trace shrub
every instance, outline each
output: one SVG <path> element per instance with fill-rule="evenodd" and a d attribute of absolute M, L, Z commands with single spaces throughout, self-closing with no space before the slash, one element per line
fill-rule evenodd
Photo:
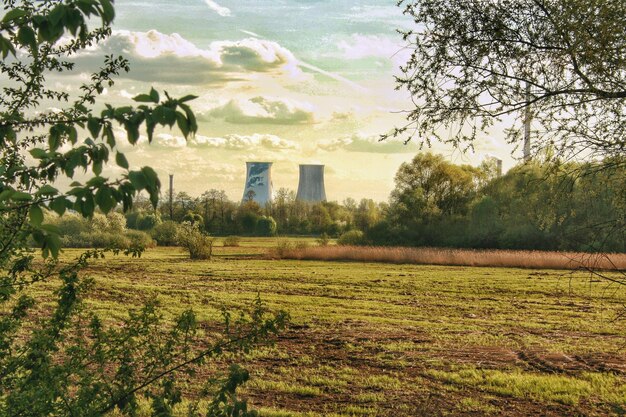
<path fill-rule="evenodd" d="M 311 246 L 309 242 L 305 241 L 296 241 L 294 244 L 294 248 L 299 250 L 308 248 Z"/>
<path fill-rule="evenodd" d="M 176 237 L 177 235 L 179 224 L 171 220 L 167 220 L 159 224 L 152 230 L 151 234 L 153 238 L 157 241 L 158 245 L 163 246 L 175 246 L 177 243 Z"/>
<path fill-rule="evenodd" d="M 204 222 L 203 217 L 200 215 L 189 211 L 183 218 L 183 222 L 187 222 L 192 224 L 193 225 L 202 225 Z"/>
<path fill-rule="evenodd" d="M 365 244 L 365 240 L 363 231 L 358 230 L 350 230 L 340 236 L 337 242 L 339 245 L 356 246 Z"/>
<path fill-rule="evenodd" d="M 188 251 L 191 259 L 205 260 L 206 259 L 211 259 L 214 239 L 201 231 L 198 226 L 187 222 L 185 222 L 179 226 L 177 234 L 177 243 Z"/>
<path fill-rule="evenodd" d="M 277 240 L 277 245 L 274 251 L 276 253 L 277 257 L 281 258 L 285 256 L 287 252 L 295 248 L 294 247 L 294 246 L 289 240 L 281 238 Z"/>
<path fill-rule="evenodd" d="M 241 238 L 237 236 L 227 236 L 223 241 L 223 246 L 226 247 L 239 247 L 240 245 Z"/>
<path fill-rule="evenodd" d="M 154 239 L 147 233 L 141 231 L 131 230 L 126 233 L 126 238 L 131 242 L 129 247 L 134 248 L 139 248 L 143 249 L 152 248 L 156 247 L 156 243 Z"/>
<path fill-rule="evenodd" d="M 265 216 L 261 216 L 258 220 L 256 224 L 256 234 L 260 236 L 272 236 L 276 235 L 277 225 L 275 221 L 272 217 Z"/>
<path fill-rule="evenodd" d="M 330 242 L 330 238 L 328 234 L 324 233 L 322 233 L 317 240 L 318 245 L 321 246 L 328 246 Z"/>

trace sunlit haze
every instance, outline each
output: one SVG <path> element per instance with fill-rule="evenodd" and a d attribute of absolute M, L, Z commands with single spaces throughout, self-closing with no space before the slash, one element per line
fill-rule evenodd
<path fill-rule="evenodd" d="M 113 36 L 104 43 L 76 58 L 78 71 L 83 79 L 99 67 L 105 54 L 122 54 L 130 59 L 132 72 L 119 76 L 115 86 L 106 92 L 103 101 L 119 106 L 153 86 L 174 96 L 193 94 L 200 97 L 191 104 L 199 117 L 199 132 L 193 140 L 185 141 L 178 131 L 161 131 L 150 146 L 145 140 L 137 147 L 123 147 L 132 166 L 149 165 L 155 168 L 163 180 L 174 173 L 176 190 L 197 195 L 210 188 L 224 189 L 231 199 L 239 199 L 243 191 L 246 161 L 273 161 L 274 188 L 297 189 L 299 164 L 326 164 L 326 186 L 328 199 L 341 201 L 347 197 L 386 200 L 393 187 L 393 178 L 400 164 L 412 158 L 419 150 L 418 141 L 405 145 L 399 139 L 379 143 L 379 136 L 402 124 L 402 111 L 412 107 L 407 93 L 395 90 L 394 75 L 409 53 L 395 29 L 409 27 L 412 23 L 392 1 L 375 0 L 325 1 L 301 0 L 238 2 L 230 0 L 199 0 L 187 1 L 157 0 L 152 2 L 124 1 L 116 4 L 117 14 Z M 435 143 L 432 151 L 442 153 L 453 162 L 477 165 L 487 156 L 493 155 L 503 159 L 505 168 L 512 166 L 511 148 L 503 143 L 501 134 L 494 132 L 492 136 L 481 138 L 474 152 L 465 154 Z M 63 75 L 54 79 L 61 88 L 75 89 L 78 81 Z"/>

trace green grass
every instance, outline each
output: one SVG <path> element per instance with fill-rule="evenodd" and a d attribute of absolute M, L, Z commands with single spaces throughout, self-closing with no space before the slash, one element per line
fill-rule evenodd
<path fill-rule="evenodd" d="M 244 239 L 238 248 L 217 248 L 213 261 L 189 261 L 181 250 L 169 248 L 149 250 L 142 258 L 134 260 L 119 256 L 95 262 L 88 272 L 98 283 L 88 302 L 89 308 L 112 320 L 126 315 L 127 306 L 136 306 L 156 295 L 167 315 L 179 313 L 192 306 L 202 321 L 219 322 L 221 306 L 236 309 L 247 307 L 259 292 L 268 309 L 289 311 L 294 326 L 272 347 L 265 347 L 236 360 L 250 370 L 252 379 L 242 392 L 263 416 L 345 416 L 496 415 L 506 411 L 506 415 L 608 415 L 626 407 L 626 379 L 619 373 L 625 361 L 626 330 L 622 322 L 614 320 L 626 302 L 624 291 L 601 282 L 590 282 L 589 275 L 582 273 L 512 269 L 376 264 L 372 263 L 265 260 L 260 256 L 276 243 L 276 239 Z M 50 291 L 49 284 L 36 287 L 42 294 Z M 64 253 L 66 260 L 79 253 L 73 250 Z"/>

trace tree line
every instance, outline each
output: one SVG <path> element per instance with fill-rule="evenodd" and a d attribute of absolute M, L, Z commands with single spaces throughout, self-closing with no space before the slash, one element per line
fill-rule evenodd
<path fill-rule="evenodd" d="M 282 188 L 275 194 L 272 204 L 262 207 L 253 201 L 237 202 L 230 200 L 224 190 L 210 190 L 195 198 L 184 192 L 176 193 L 171 205 L 167 200 L 154 209 L 146 199 L 137 199 L 134 211 L 126 214 L 127 228 L 151 232 L 160 244 L 170 244 L 174 225 L 183 222 L 193 223 L 206 233 L 217 236 L 325 235 L 338 238 L 352 231 L 350 241 L 365 244 L 386 245 L 457 247 L 461 248 L 599 251 L 626 252 L 626 174 L 622 163 L 613 158 L 600 162 L 575 163 L 544 160 L 518 165 L 504 175 L 500 175 L 493 161 L 486 161 L 479 167 L 452 164 L 439 155 L 424 152 L 401 166 L 396 175 L 395 185 L 388 202 L 376 202 L 371 199 L 356 200 L 349 198 L 341 202 L 308 203 L 297 200 L 294 190 Z"/>

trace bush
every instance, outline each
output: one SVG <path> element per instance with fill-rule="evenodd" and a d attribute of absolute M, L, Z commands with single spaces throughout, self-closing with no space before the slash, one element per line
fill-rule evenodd
<path fill-rule="evenodd" d="M 350 230 L 340 236 L 337 242 L 339 245 L 356 246 L 365 244 L 365 240 L 364 233 L 359 230 Z"/>
<path fill-rule="evenodd" d="M 241 238 L 237 236 L 227 236 L 223 241 L 223 246 L 226 247 L 239 247 L 240 245 Z"/>
<path fill-rule="evenodd" d="M 200 231 L 198 225 L 192 225 L 191 223 L 185 222 L 179 226 L 177 234 L 177 243 L 188 251 L 191 259 L 205 260 L 211 258 L 214 241 L 214 239 Z"/>
<path fill-rule="evenodd" d="M 318 245 L 321 246 L 328 246 L 330 242 L 330 238 L 328 234 L 324 233 L 322 233 L 317 240 Z"/>
<path fill-rule="evenodd" d="M 293 249 L 294 249 L 294 245 L 288 240 L 283 238 L 277 240 L 277 245 L 275 249 L 275 252 L 278 257 L 281 258 L 289 251 Z"/>
<path fill-rule="evenodd" d="M 272 236 L 276 235 L 277 225 L 275 221 L 272 217 L 262 216 L 258 220 L 256 224 L 256 234 L 260 236 Z"/>
<path fill-rule="evenodd" d="M 176 238 L 179 226 L 175 221 L 168 220 L 159 224 L 153 229 L 151 233 L 152 237 L 156 240 L 159 246 L 175 246 L 177 242 Z"/>
<path fill-rule="evenodd" d="M 156 247 L 156 243 L 154 239 L 147 233 L 141 231 L 131 230 L 126 233 L 126 237 L 130 242 L 130 247 L 135 248 L 144 248 L 142 249 L 152 248 Z"/>

